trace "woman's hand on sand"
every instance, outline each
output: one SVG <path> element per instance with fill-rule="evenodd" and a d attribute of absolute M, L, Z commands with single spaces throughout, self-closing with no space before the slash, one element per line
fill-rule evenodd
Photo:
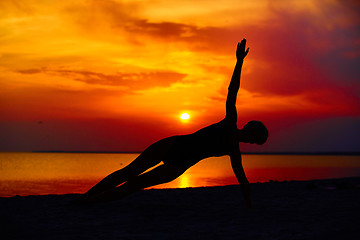
<path fill-rule="evenodd" d="M 246 40 L 245 38 L 239 43 L 238 43 L 236 52 L 236 56 L 238 60 L 243 60 L 245 58 L 249 51 L 249 48 L 246 49 L 246 52 L 245 50 L 246 44 Z"/>

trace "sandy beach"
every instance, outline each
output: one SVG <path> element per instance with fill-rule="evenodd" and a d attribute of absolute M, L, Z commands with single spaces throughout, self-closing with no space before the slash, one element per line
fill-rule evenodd
<path fill-rule="evenodd" d="M 75 206 L 68 203 L 77 198 L 78 194 L 33 196 L 0 198 L 0 223 L 1 239 L 360 239 L 359 219 L 360 209 L 360 178 L 345 178 L 339 179 L 258 183 L 251 184 L 252 196 L 255 209 L 246 209 L 238 186 L 174 189 L 154 189 L 142 191 L 122 200 L 94 205 L 82 206 Z"/>

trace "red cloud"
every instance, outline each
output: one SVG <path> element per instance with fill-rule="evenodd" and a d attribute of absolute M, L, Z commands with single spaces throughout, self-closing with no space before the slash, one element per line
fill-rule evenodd
<path fill-rule="evenodd" d="M 87 71 L 65 70 L 53 70 L 53 71 L 44 68 L 40 69 L 30 69 L 18 70 L 17 72 L 24 74 L 33 74 L 42 73 L 59 74 L 87 84 L 92 84 L 108 86 L 122 86 L 127 88 L 130 90 L 141 90 L 156 87 L 167 87 L 177 82 L 182 81 L 186 74 L 168 71 L 138 72 L 140 73 L 127 73 L 107 74 L 96 72 Z"/>
<path fill-rule="evenodd" d="M 180 81 L 187 75 L 179 73 L 167 71 L 148 72 L 132 73 L 119 73 L 111 75 L 106 74 L 87 71 L 60 70 L 59 70 L 58 69 L 57 73 L 73 76 L 75 80 L 83 82 L 89 84 L 95 84 L 113 86 L 123 86 L 128 88 L 131 90 L 141 90 L 156 87 L 166 87 L 171 85 L 176 82 Z"/>

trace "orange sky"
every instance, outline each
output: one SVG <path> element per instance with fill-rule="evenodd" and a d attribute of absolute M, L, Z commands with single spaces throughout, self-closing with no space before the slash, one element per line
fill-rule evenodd
<path fill-rule="evenodd" d="M 359 80 L 360 34 L 359 4 L 354 1 L 305 1 L 234 1 L 167 1 L 163 0 L 135 1 L 53 1 L 37 0 L 9 1 L 0 1 L 0 104 L 1 126 L 0 151 L 62 150 L 113 151 L 139 151 L 155 140 L 172 134 L 189 133 L 199 128 L 220 120 L 224 115 L 224 103 L 229 82 L 235 62 L 236 43 L 246 37 L 250 51 L 245 61 L 238 103 L 239 127 L 251 119 L 262 119 L 271 131 L 269 142 L 261 148 L 244 146 L 247 151 L 358 151 L 360 147 L 360 84 Z M 179 120 L 182 112 L 190 113 L 190 119 L 186 122 Z"/>

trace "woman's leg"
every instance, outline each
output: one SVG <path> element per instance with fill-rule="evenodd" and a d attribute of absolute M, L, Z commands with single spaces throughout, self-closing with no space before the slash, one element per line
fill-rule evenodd
<path fill-rule="evenodd" d="M 98 195 L 104 192 L 108 191 L 125 182 L 137 176 L 150 168 L 155 166 L 160 163 L 164 155 L 168 150 L 173 142 L 173 138 L 166 138 L 155 143 L 149 147 L 132 162 L 127 166 L 110 174 L 94 186 L 79 199 L 81 201 Z"/>
<path fill-rule="evenodd" d="M 163 164 L 150 171 L 140 175 L 126 182 L 122 185 L 91 199 L 89 202 L 101 202 L 114 200 L 122 198 L 142 189 L 160 184 L 169 182 L 175 179 L 184 173 L 186 169 L 179 167 L 167 164 Z"/>
<path fill-rule="evenodd" d="M 103 179 L 82 196 L 83 200 L 84 199 L 98 195 L 104 192 L 112 189 L 130 179 L 140 174 L 150 168 L 158 164 L 159 162 L 158 160 L 146 158 L 140 155 L 132 162 L 127 166 L 110 174 Z"/>

